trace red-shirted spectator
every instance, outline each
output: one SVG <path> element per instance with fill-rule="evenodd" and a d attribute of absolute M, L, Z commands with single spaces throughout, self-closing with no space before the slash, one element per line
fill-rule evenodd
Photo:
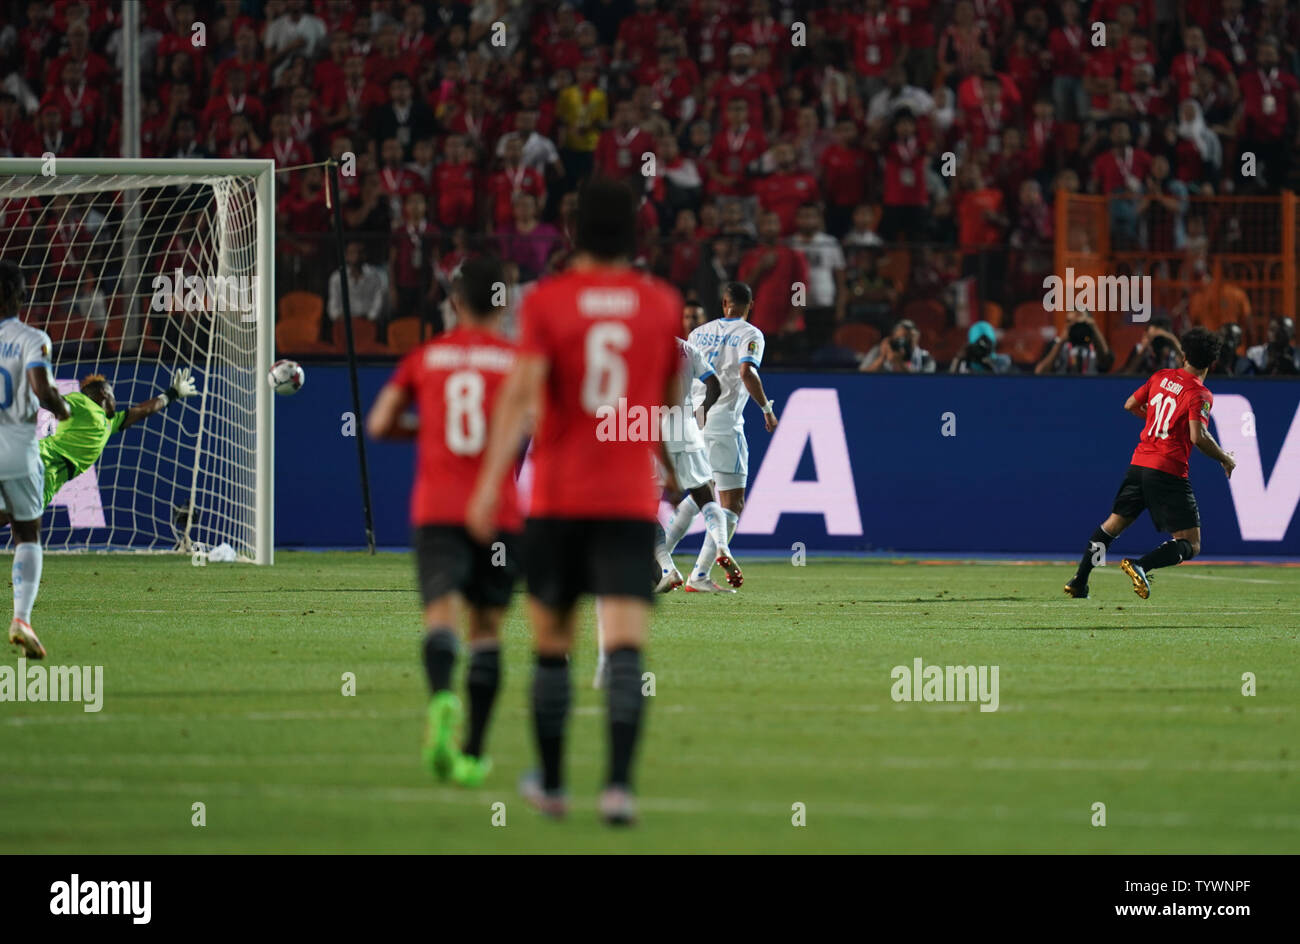
<path fill-rule="evenodd" d="M 194 5 L 188 0 L 180 0 L 170 9 L 174 24 L 174 30 L 160 37 L 155 52 L 155 57 L 159 74 L 163 74 L 173 56 L 178 53 L 186 55 L 192 64 L 194 81 L 202 82 L 206 81 L 209 52 L 206 44 L 198 44 L 199 34 L 193 30 L 196 21 Z"/>
<path fill-rule="evenodd" d="M 24 120 L 16 97 L 7 92 L 0 91 L 0 157 L 12 158 L 26 156 L 33 148 L 35 133 L 30 124 Z"/>
<path fill-rule="evenodd" d="M 263 143 L 253 127 L 246 113 L 239 112 L 230 116 L 226 126 L 226 133 L 216 151 L 217 155 L 224 158 L 255 158 L 262 148 Z"/>
<path fill-rule="evenodd" d="M 1001 100 L 1004 106 L 1013 112 L 1019 112 L 1023 102 L 1018 85 L 1010 74 L 994 71 L 991 54 L 985 49 L 979 49 L 973 56 L 973 69 L 971 74 L 959 83 L 957 90 L 957 107 L 963 111 L 972 112 L 978 110 L 983 101 L 983 80 L 990 75 L 996 78 L 1001 88 Z"/>
<path fill-rule="evenodd" d="M 1002 232 L 1009 224 L 1004 212 L 1004 197 L 1001 191 L 986 184 L 977 165 L 971 164 L 967 166 L 967 187 L 958 191 L 954 201 L 958 225 L 958 245 L 969 253 L 964 259 L 963 272 L 968 275 L 974 274 L 978 261 L 978 252 L 997 246 L 1002 242 Z"/>
<path fill-rule="evenodd" d="M 601 134 L 594 155 L 594 167 L 596 173 L 633 184 L 638 193 L 641 187 L 643 155 L 654 151 L 653 138 L 635 124 L 635 110 L 631 101 L 622 100 L 615 107 L 612 125 Z"/>
<path fill-rule="evenodd" d="M 951 69 L 960 77 L 965 77 L 975 71 L 975 56 L 978 50 L 986 50 L 992 42 L 986 29 L 977 22 L 971 0 L 959 0 L 954 9 L 954 20 L 943 32 L 939 40 L 938 57 L 940 64 Z"/>
<path fill-rule="evenodd" d="M 389 22 L 380 28 L 376 35 L 371 51 L 367 57 L 366 64 L 367 77 L 381 88 L 388 88 L 391 81 L 396 74 L 410 75 L 411 59 L 401 51 L 399 40 L 399 32 L 396 24 Z"/>
<path fill-rule="evenodd" d="M 1000 153 L 1002 132 L 1014 121 L 1014 113 L 1002 101 L 1002 87 L 996 77 L 986 76 L 981 83 L 981 95 L 977 108 L 963 112 L 959 120 L 960 133 L 970 148 L 977 152 Z"/>
<path fill-rule="evenodd" d="M 1118 89 L 1119 53 L 1115 47 L 1116 31 L 1108 25 L 1106 31 L 1106 45 L 1098 47 L 1090 47 L 1085 54 L 1085 63 L 1083 77 L 1084 90 L 1088 98 L 1088 105 L 1091 115 L 1105 115 L 1108 109 L 1112 94 Z"/>
<path fill-rule="evenodd" d="M 777 20 L 772 14 L 769 0 L 748 0 L 748 21 L 735 27 L 733 33 L 735 41 L 749 46 L 757 53 L 766 49 L 772 63 L 780 63 L 785 52 L 789 47 L 789 39 L 790 31 Z"/>
<path fill-rule="evenodd" d="M 246 88 L 247 76 L 242 70 L 235 69 L 226 74 L 227 92 L 211 97 L 201 116 L 201 134 L 209 143 L 209 149 L 215 152 L 228 140 L 230 119 L 237 114 L 243 114 L 254 128 L 264 126 L 265 114 L 263 102 Z"/>
<path fill-rule="evenodd" d="M 676 129 L 693 118 L 697 109 L 697 104 L 693 96 L 698 83 L 698 72 L 689 60 L 680 60 L 675 46 L 665 46 L 659 50 L 657 59 L 651 64 L 643 65 L 637 76 L 638 84 L 650 88 L 652 107 L 666 117 Z"/>
<path fill-rule="evenodd" d="M 776 166 L 775 172 L 755 181 L 753 189 L 762 210 L 775 212 L 780 220 L 782 233 L 787 235 L 793 231 L 798 208 L 805 203 L 819 198 L 817 181 L 812 174 L 799 170 L 796 164 L 794 148 L 789 141 L 779 141 L 773 149 Z"/>
<path fill-rule="evenodd" d="M 704 110 L 704 119 L 713 120 L 715 110 L 721 110 L 725 115 L 730 102 L 737 99 L 744 100 L 748 106 L 748 121 L 760 126 L 766 120 L 773 128 L 780 126 L 780 105 L 771 81 L 766 75 L 753 69 L 753 51 L 748 45 L 736 44 L 731 47 L 729 54 L 730 67 L 726 73 L 715 78 L 709 87 Z"/>
<path fill-rule="evenodd" d="M 1170 74 L 1175 86 L 1176 98 L 1180 101 L 1190 96 L 1198 67 L 1207 66 L 1228 83 L 1236 98 L 1236 82 L 1231 65 L 1225 56 L 1218 50 L 1207 48 L 1203 32 L 1198 26 L 1189 26 L 1184 32 L 1184 51 L 1174 57 L 1170 70 Z"/>
<path fill-rule="evenodd" d="M 865 200 L 868 175 L 868 154 L 858 144 L 858 128 L 850 119 L 842 119 L 836 123 L 834 141 L 823 151 L 818 165 L 821 178 L 821 192 L 825 195 L 827 232 L 840 239 L 849 228 L 854 208 Z"/>
<path fill-rule="evenodd" d="M 514 195 L 523 192 L 530 193 L 537 199 L 539 210 L 544 207 L 546 191 L 544 178 L 540 172 L 522 164 L 523 147 L 522 140 L 516 135 L 510 135 L 504 142 L 503 167 L 489 178 L 488 190 L 492 204 L 491 218 L 495 227 L 499 229 L 511 222 Z"/>
<path fill-rule="evenodd" d="M 1040 58 L 1035 47 L 1031 44 L 1028 32 L 1024 30 L 1017 30 L 1014 35 L 1012 45 L 1006 55 L 1007 73 L 1015 84 L 1020 94 L 1021 103 L 1029 103 L 1037 100 L 1043 76 Z"/>
<path fill-rule="evenodd" d="M 853 68 L 858 75 L 876 80 L 877 87 L 895 58 L 901 44 L 900 30 L 894 16 L 885 10 L 883 0 L 867 0 L 864 14 L 856 19 L 851 40 L 853 53 Z"/>
<path fill-rule="evenodd" d="M 270 70 L 266 64 L 259 56 L 257 50 L 257 34 L 250 25 L 237 30 L 235 41 L 235 54 L 218 65 L 213 73 L 212 94 L 223 94 L 229 90 L 228 82 L 231 71 L 239 70 L 245 72 L 245 89 L 258 96 L 265 95 L 270 88 Z"/>
<path fill-rule="evenodd" d="M 703 72 L 708 73 L 723 70 L 725 66 L 727 51 L 733 43 L 733 25 L 729 15 L 723 8 L 722 0 L 695 0 L 689 18 L 689 34 L 691 45 L 697 56 Z"/>
<path fill-rule="evenodd" d="M 1103 194 L 1120 193 L 1141 193 L 1142 185 L 1150 170 L 1151 158 L 1147 151 L 1131 146 L 1131 136 L 1128 124 L 1122 120 L 1111 123 L 1110 134 L 1111 147 L 1094 159 L 1089 187 L 1090 192 Z"/>
<path fill-rule="evenodd" d="M 1295 149 L 1300 148 L 1300 131 L 1293 138 L 1288 135 L 1295 116 L 1300 113 L 1300 84 L 1294 76 L 1280 67 L 1278 42 L 1271 36 L 1258 41 L 1255 68 L 1243 71 L 1240 81 L 1241 99 L 1233 124 L 1239 129 L 1241 151 L 1253 151 L 1264 166 L 1262 173 L 1270 190 L 1278 190 L 1285 184 Z"/>
<path fill-rule="evenodd" d="M 1211 47 L 1225 52 L 1236 68 L 1241 69 L 1249 63 L 1250 51 L 1254 49 L 1254 29 L 1243 13 L 1243 0 L 1221 0 L 1220 9 L 1208 26 L 1207 40 Z"/>
<path fill-rule="evenodd" d="M 435 173 L 437 198 L 437 218 L 441 228 L 448 229 L 458 226 L 473 226 L 475 222 L 477 177 L 471 156 L 462 136 L 454 134 L 447 136 L 444 147 L 444 159 Z"/>
<path fill-rule="evenodd" d="M 365 77 L 365 57 L 355 53 L 349 55 L 344 61 L 342 82 L 331 89 L 325 89 L 322 93 L 322 103 L 326 122 L 332 126 L 342 126 L 352 131 L 360 130 L 367 122 L 372 109 L 386 102 L 383 90 Z"/>
<path fill-rule="evenodd" d="M 403 165 L 403 150 L 396 138 L 386 138 L 380 144 L 379 177 L 382 189 L 389 202 L 390 219 L 396 220 L 401 217 L 405 196 L 415 192 L 426 192 L 430 189 L 421 178 Z"/>
<path fill-rule="evenodd" d="M 749 106 L 744 98 L 736 98 L 729 101 L 725 115 L 726 126 L 715 136 L 705 159 L 709 175 L 707 189 L 712 195 L 745 196 L 750 194 L 749 176 L 751 167 L 767 151 L 767 140 L 762 131 L 748 122 Z"/>
<path fill-rule="evenodd" d="M 1135 12 L 1135 24 L 1143 30 L 1150 29 L 1155 22 L 1154 0 L 1095 0 L 1090 13 L 1090 18 L 1095 22 L 1114 22 L 1120 20 L 1121 8 L 1127 6 Z"/>
<path fill-rule="evenodd" d="M 754 292 L 754 306 L 749 320 L 767 336 L 774 337 L 802 328 L 802 310 L 792 304 L 791 286 L 799 282 L 806 286 L 809 281 L 808 265 L 803 255 L 780 242 L 781 224 L 776 212 L 763 212 L 758 219 L 759 245 L 747 251 L 741 259 L 736 277 L 751 286 Z"/>
<path fill-rule="evenodd" d="M 351 39 L 347 32 L 337 31 L 330 34 L 327 56 L 315 64 L 312 71 L 314 87 L 319 95 L 332 94 L 335 89 L 343 83 L 345 75 L 344 67 L 351 48 Z"/>
<path fill-rule="evenodd" d="M 82 61 L 69 59 L 64 62 L 60 84 L 50 87 L 41 103 L 43 107 L 53 106 L 59 110 L 64 128 L 75 134 L 81 133 L 83 129 L 92 137 L 99 122 L 104 116 L 102 100 L 99 93 L 87 82 L 83 74 L 84 65 Z"/>
<path fill-rule="evenodd" d="M 46 222 L 46 237 L 47 255 L 45 275 L 59 282 L 71 281 L 77 277 L 88 260 L 89 251 L 92 240 L 91 233 L 83 223 L 84 207 L 79 208 L 76 200 L 83 199 L 61 194 L 53 196 L 41 215 Z"/>
<path fill-rule="evenodd" d="M 619 26 L 614 48 L 614 61 L 628 62 L 635 66 L 654 57 L 660 24 L 674 26 L 673 19 L 668 15 L 657 11 L 655 0 L 636 0 L 636 11 L 623 19 Z"/>
<path fill-rule="evenodd" d="M 312 152 L 292 135 L 289 114 L 277 113 L 270 118 L 270 136 L 257 156 L 274 160 L 277 171 L 294 166 L 310 163 L 312 159 Z M 289 175 L 277 174 L 277 183 L 281 186 L 287 186 L 293 183 Z"/>
<path fill-rule="evenodd" d="M 434 38 L 425 31 L 426 21 L 426 11 L 421 3 L 411 3 L 406 5 L 403 14 L 403 26 L 398 38 L 398 50 L 412 62 L 422 61 L 433 56 L 435 51 Z"/>
<path fill-rule="evenodd" d="M 478 156 L 491 155 L 494 151 L 498 130 L 495 117 L 489 110 L 484 88 L 480 82 L 469 81 L 464 85 L 463 96 L 450 116 L 444 114 L 443 125 L 453 133 L 464 135 L 468 144 L 476 151 Z"/>
<path fill-rule="evenodd" d="M 277 252 L 311 261 L 321 255 L 324 244 L 320 238 L 295 238 L 300 234 L 311 236 L 330 232 L 332 219 L 324 198 L 322 169 L 316 166 L 300 172 L 296 184 L 277 203 Z M 280 113 L 271 120 L 283 117 Z"/>
<path fill-rule="evenodd" d="M 697 225 L 695 213 L 688 208 L 679 210 L 674 221 L 674 227 L 669 236 L 669 248 L 668 279 L 675 284 L 683 286 L 690 284 L 700 264 L 702 253 L 702 247 L 697 232 Z"/>
<path fill-rule="evenodd" d="M 30 138 L 28 156 L 38 157 L 48 153 L 64 157 L 89 157 L 93 141 L 89 128 L 84 126 L 80 129 L 68 129 L 64 127 L 62 113 L 56 105 L 46 105 L 41 109 L 37 121 L 37 133 Z"/>
<path fill-rule="evenodd" d="M 81 63 L 83 77 L 94 88 L 103 93 L 110 88 L 115 79 L 114 71 L 107 60 L 89 48 L 89 30 L 83 22 L 76 22 L 70 26 L 67 33 L 68 51 L 53 59 L 45 71 L 45 84 L 47 89 L 55 86 L 63 80 L 65 62 L 74 61 Z M 39 75 L 41 71 L 37 69 L 27 73 L 29 75 Z M 29 10 L 35 5 L 29 4 Z"/>
<path fill-rule="evenodd" d="M 895 115 L 891 140 L 883 149 L 882 158 L 884 183 L 883 208 L 878 233 L 886 242 L 919 240 L 924 229 L 928 198 L 925 170 L 927 157 L 924 145 L 917 133 L 917 121 L 908 110 L 901 110 Z"/>

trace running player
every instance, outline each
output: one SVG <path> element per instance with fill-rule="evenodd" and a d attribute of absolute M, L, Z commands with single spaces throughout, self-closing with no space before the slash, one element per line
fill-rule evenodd
<path fill-rule="evenodd" d="M 1117 493 L 1110 516 L 1094 532 L 1074 577 L 1065 586 L 1065 594 L 1075 598 L 1089 597 L 1088 576 L 1104 556 L 1105 550 L 1144 510 L 1149 510 L 1156 529 L 1173 534 L 1171 539 L 1137 560 L 1122 559 L 1119 567 L 1131 578 L 1135 594 L 1144 599 L 1150 597 L 1150 571 L 1192 559 L 1202 548 L 1198 506 L 1188 479 L 1188 461 L 1192 445 L 1220 464 L 1229 478 L 1236 464 L 1232 454 L 1222 451 L 1207 427 L 1213 399 L 1203 380 L 1218 357 L 1222 336 L 1196 326 L 1181 337 L 1185 366 L 1157 371 L 1126 401 L 1124 408 L 1145 421 L 1127 473 Z"/>
<path fill-rule="evenodd" d="M 752 396 L 763 412 L 766 431 L 775 432 L 778 422 L 771 401 L 767 399 L 758 371 L 765 347 L 762 331 L 747 321 L 754 300 L 750 288 L 742 282 L 726 283 L 722 296 L 723 316 L 691 331 L 688 341 L 706 355 L 721 383 L 722 393 L 702 429 L 706 450 L 726 524 L 728 544 L 743 509 L 748 470 L 748 449 L 744 434 L 743 408 Z M 731 592 L 717 585 L 710 576 L 713 564 L 719 561 L 719 548 L 713 537 L 707 535 L 684 590 L 695 592 Z M 669 529 L 669 546 L 673 546 L 688 527 L 699 506 L 689 495 L 678 508 Z M 740 576 L 728 570 L 728 580 L 734 588 L 740 586 Z M 700 387 L 694 389 L 700 403 Z"/>
<path fill-rule="evenodd" d="M 513 345 L 500 333 L 505 310 L 497 293 L 505 281 L 499 261 L 478 257 L 462 264 L 451 297 L 457 326 L 406 355 L 372 407 L 366 423 L 371 436 L 383 438 L 417 438 L 417 476 L 411 499 L 411 515 L 426 634 L 422 653 L 431 692 L 424 760 L 436 776 L 469 787 L 481 785 L 492 766 L 484 751 L 487 728 L 501 678 L 500 627 L 518 569 L 518 533 L 521 527 L 513 477 L 503 475 L 497 489 L 497 521 L 502 532 L 493 544 L 475 541 L 465 529 L 467 499 L 479 472 L 487 437 L 487 419 L 516 357 Z M 451 687 L 459 646 L 456 628 L 467 607 L 466 632 L 470 650 L 466 681 L 469 706 L 468 733 L 461 750 L 454 744 L 462 718 L 462 703 Z M 414 404 L 418 418 L 405 413 Z"/>
<path fill-rule="evenodd" d="M 667 404 L 679 404 L 676 335 L 683 299 L 669 284 L 631 269 L 637 238 L 637 198 L 625 184 L 594 177 L 580 193 L 575 232 L 576 252 L 567 272 L 541 279 L 520 305 L 520 356 L 494 411 L 484 463 L 467 512 L 466 527 L 482 542 L 490 539 L 499 516 L 499 484 L 510 471 L 530 414 L 541 415 L 532 451 L 534 479 L 525 538 L 525 563 L 536 652 L 532 692 L 533 724 L 542 770 L 520 782 L 524 797 L 547 816 L 561 818 L 568 812 L 562 773 L 565 734 L 571 698 L 569 657 L 576 629 L 576 603 L 583 594 L 594 594 L 600 604 L 608 654 L 607 686 L 609 767 L 599 806 L 603 819 L 614 826 L 635 821 L 631 770 L 642 719 L 642 651 L 647 639 L 652 585 L 647 578 L 660 490 L 649 474 L 655 447 L 643 424 L 628 424 L 628 435 L 609 437 L 606 417 L 611 408 L 630 416 L 653 416 Z"/>
<path fill-rule="evenodd" d="M 31 613 L 40 588 L 43 554 L 40 539 L 40 520 L 43 507 L 44 472 L 35 434 L 39 406 L 49 410 L 58 421 L 67 419 L 70 413 L 52 378 L 52 343 L 47 333 L 23 323 L 18 317 L 28 294 L 22 270 L 10 261 L 0 262 L 0 377 L 4 378 L 6 395 L 0 407 L 0 509 L 9 521 L 14 544 L 12 571 L 14 614 L 9 630 L 9 642 L 20 647 L 29 658 L 42 659 L 47 653 L 31 626 Z"/>

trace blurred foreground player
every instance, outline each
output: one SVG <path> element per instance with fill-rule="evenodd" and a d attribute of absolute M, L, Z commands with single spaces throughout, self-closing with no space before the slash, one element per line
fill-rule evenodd
<path fill-rule="evenodd" d="M 501 678 L 500 626 L 518 570 L 518 533 L 522 528 L 512 476 L 498 478 L 495 505 L 499 530 L 495 545 L 474 540 L 466 529 L 466 505 L 483 457 L 489 416 L 516 358 L 513 344 L 500 334 L 504 279 L 499 261 L 480 257 L 463 263 L 450 300 L 457 316 L 456 327 L 408 353 L 380 393 L 366 421 L 369 434 L 378 438 L 417 438 L 417 476 L 410 503 L 425 629 L 423 657 L 431 692 L 424 760 L 436 776 L 469 787 L 481 785 L 492 766 L 484 751 L 487 727 Z M 450 686 L 459 648 L 456 628 L 467 605 L 466 634 L 471 652 L 466 677 L 470 722 L 462 750 L 454 743 L 462 718 L 462 703 Z M 413 403 L 419 418 L 415 424 L 405 412 Z"/>
<path fill-rule="evenodd" d="M 680 401 L 676 333 L 683 300 L 669 284 L 629 268 L 636 245 L 636 197 L 625 184 L 594 178 L 580 193 L 576 227 L 576 253 L 567 272 L 540 280 L 520 305 L 520 357 L 494 412 L 483 468 L 470 503 L 466 526 L 479 541 L 490 541 L 499 518 L 499 485 L 510 469 L 530 414 L 541 415 L 533 445 L 534 481 L 525 536 L 525 562 L 536 651 L 532 696 L 534 731 L 541 762 L 540 775 L 526 775 L 520 787 L 526 799 L 544 814 L 559 819 L 568 811 L 563 778 L 564 739 L 571 698 L 569 654 L 574 644 L 577 600 L 584 594 L 594 594 L 600 604 L 608 655 L 607 683 L 609 770 L 600 799 L 601 816 L 612 825 L 634 821 L 631 768 L 642 719 L 642 649 L 647 639 L 651 593 L 646 564 L 652 558 L 659 491 L 651 475 L 655 410 Z M 610 423 L 611 410 L 627 420 Z"/>
<path fill-rule="evenodd" d="M 1115 498 L 1111 514 L 1093 534 L 1075 575 L 1065 586 L 1065 594 L 1075 598 L 1089 597 L 1088 579 L 1093 567 L 1101 563 L 1111 542 L 1145 510 L 1149 510 L 1157 530 L 1171 533 L 1173 537 L 1138 560 L 1123 559 L 1119 566 L 1132 581 L 1134 592 L 1143 599 L 1150 597 L 1150 571 L 1192 559 L 1201 549 L 1199 509 L 1188 479 L 1188 461 L 1192 445 L 1220 464 L 1229 478 L 1236 464 L 1231 454 L 1224 452 L 1208 430 L 1213 398 L 1203 381 L 1219 355 L 1222 337 L 1198 326 L 1183 334 L 1184 367 L 1157 371 L 1125 402 L 1125 409 L 1146 421 L 1127 474 Z"/>

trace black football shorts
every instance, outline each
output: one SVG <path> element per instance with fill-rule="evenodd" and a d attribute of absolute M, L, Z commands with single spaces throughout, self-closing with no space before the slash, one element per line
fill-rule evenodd
<path fill-rule="evenodd" d="M 1114 500 L 1112 513 L 1134 520 L 1145 510 L 1149 511 L 1155 527 L 1161 532 L 1170 533 L 1200 527 L 1199 509 L 1188 479 L 1155 469 L 1131 464 Z"/>
<path fill-rule="evenodd" d="M 503 607 L 508 604 L 513 586 L 521 570 L 518 535 L 500 533 L 489 546 L 477 544 L 463 527 L 454 525 L 423 525 L 415 528 L 413 538 L 421 597 L 426 605 L 452 592 L 459 592 L 469 605 L 480 607 Z"/>
<path fill-rule="evenodd" d="M 524 539 L 525 569 L 529 594 L 554 610 L 568 610 L 580 595 L 640 597 L 649 601 L 654 593 L 651 578 L 654 547 L 654 522 L 645 520 L 614 519 L 531 518 L 526 522 Z"/>

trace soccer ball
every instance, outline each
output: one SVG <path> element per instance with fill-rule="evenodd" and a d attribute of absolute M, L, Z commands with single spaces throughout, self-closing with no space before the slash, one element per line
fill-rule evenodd
<path fill-rule="evenodd" d="M 273 364 L 268 374 L 268 381 L 277 394 L 284 395 L 290 395 L 296 393 L 302 386 L 305 380 L 305 374 L 303 369 L 297 362 L 286 359 L 281 359 Z"/>

